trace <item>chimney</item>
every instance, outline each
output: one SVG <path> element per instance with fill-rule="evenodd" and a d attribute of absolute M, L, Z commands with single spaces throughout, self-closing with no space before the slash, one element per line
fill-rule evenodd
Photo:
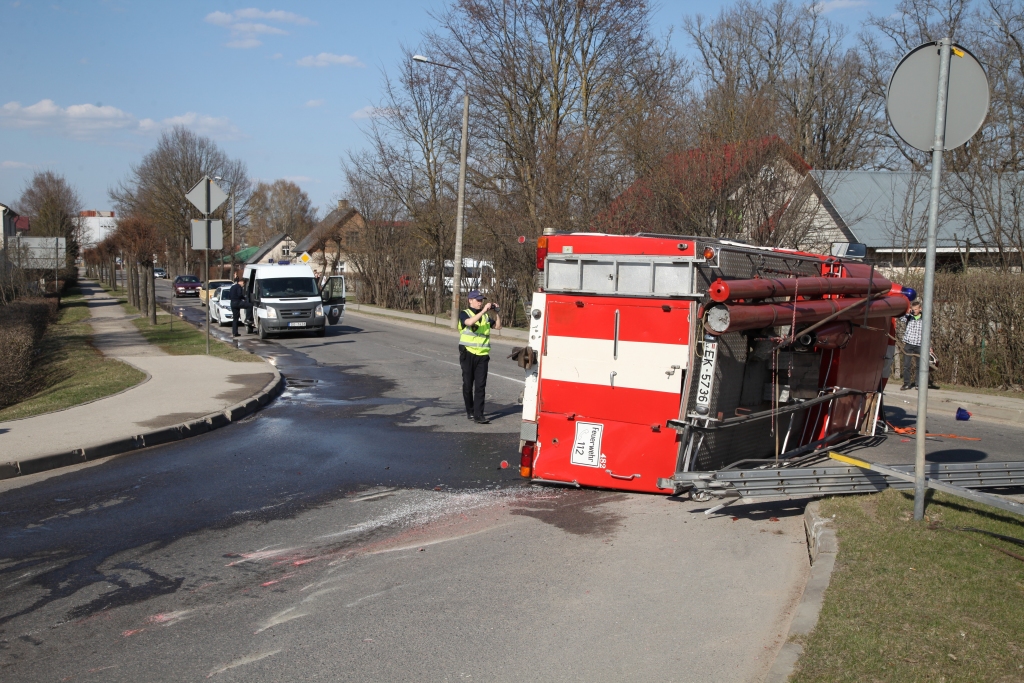
<path fill-rule="evenodd" d="M 347 199 L 342 199 L 338 201 L 338 211 L 343 213 L 348 211 L 350 208 L 350 203 Z"/>

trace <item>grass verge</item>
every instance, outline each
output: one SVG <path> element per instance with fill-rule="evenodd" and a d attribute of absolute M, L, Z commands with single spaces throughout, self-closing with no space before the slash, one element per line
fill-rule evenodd
<path fill-rule="evenodd" d="M 1004 553 L 1024 556 L 1023 547 L 982 533 L 961 530 L 967 527 L 1024 540 L 1024 520 L 1009 513 L 943 494 L 936 495 L 929 504 L 925 523 L 914 523 L 912 495 L 890 489 L 876 495 L 835 498 L 821 502 L 822 515 L 834 516 L 840 549 L 818 625 L 805 642 L 793 683 L 848 681 L 916 682 L 1024 681 L 1024 562 Z"/>
<path fill-rule="evenodd" d="M 49 327 L 40 345 L 40 355 L 29 378 L 34 390 L 29 397 L 0 411 L 0 421 L 18 419 L 64 409 L 114 394 L 136 385 L 145 379 L 146 374 L 122 361 L 106 358 L 90 344 L 92 329 L 87 320 L 90 315 L 84 299 L 77 289 L 72 289 L 70 294 L 62 298 L 58 321 Z"/>
<path fill-rule="evenodd" d="M 177 317 L 158 310 L 156 326 L 151 324 L 146 318 L 137 318 L 132 321 L 146 339 L 170 355 L 203 355 L 206 351 L 206 337 L 205 332 Z M 263 362 L 262 358 L 211 337 L 210 344 L 210 355 L 237 362 Z M 123 307 L 131 313 L 138 311 L 124 303 Z"/>
<path fill-rule="evenodd" d="M 206 349 L 205 332 L 191 324 L 158 308 L 156 325 L 151 325 L 146 317 L 135 318 L 132 322 L 149 342 L 154 344 L 170 355 L 204 355 Z M 237 362 L 263 362 L 260 357 L 223 342 L 211 336 L 210 355 Z M 127 303 L 127 296 L 123 288 L 115 292 L 104 284 L 98 283 L 106 292 L 117 300 L 130 315 L 141 315 L 140 311 Z"/>

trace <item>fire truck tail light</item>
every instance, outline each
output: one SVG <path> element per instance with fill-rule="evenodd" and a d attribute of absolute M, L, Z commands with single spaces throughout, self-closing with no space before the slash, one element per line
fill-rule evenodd
<path fill-rule="evenodd" d="M 706 261 L 712 261 L 715 257 L 715 250 L 711 247 L 705 247 L 703 251 L 703 256 Z"/>
<path fill-rule="evenodd" d="M 528 478 L 532 477 L 532 470 L 533 458 L 535 450 L 535 442 L 527 442 L 522 446 L 521 455 L 520 473 L 522 477 Z"/>
<path fill-rule="evenodd" d="M 543 271 L 545 266 L 545 262 L 548 252 L 548 237 L 539 237 L 537 241 L 537 246 L 536 263 L 538 271 Z"/>

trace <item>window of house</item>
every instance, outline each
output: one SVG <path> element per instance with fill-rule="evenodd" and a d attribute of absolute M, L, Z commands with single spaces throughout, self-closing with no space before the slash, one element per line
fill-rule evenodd
<path fill-rule="evenodd" d="M 282 248 L 282 256 L 290 256 L 291 250 L 290 246 L 285 244 Z"/>

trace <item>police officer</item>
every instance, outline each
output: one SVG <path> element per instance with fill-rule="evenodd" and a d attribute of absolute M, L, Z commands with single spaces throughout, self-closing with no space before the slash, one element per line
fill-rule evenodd
<path fill-rule="evenodd" d="M 232 313 L 232 334 L 234 338 L 240 336 L 238 329 L 240 314 L 245 302 L 245 294 L 244 289 L 241 284 L 242 280 L 241 275 L 236 275 L 234 279 L 234 283 L 229 289 L 226 297 L 230 302 Z"/>
<path fill-rule="evenodd" d="M 472 420 L 479 424 L 489 424 L 484 415 L 485 392 L 490 350 L 490 333 L 492 329 L 501 330 L 500 316 L 496 304 L 485 303 L 485 298 L 477 289 L 468 293 L 469 308 L 459 312 L 458 329 L 460 333 L 459 351 L 463 380 L 463 393 L 468 420 Z M 495 310 L 493 324 L 487 312 Z"/>

